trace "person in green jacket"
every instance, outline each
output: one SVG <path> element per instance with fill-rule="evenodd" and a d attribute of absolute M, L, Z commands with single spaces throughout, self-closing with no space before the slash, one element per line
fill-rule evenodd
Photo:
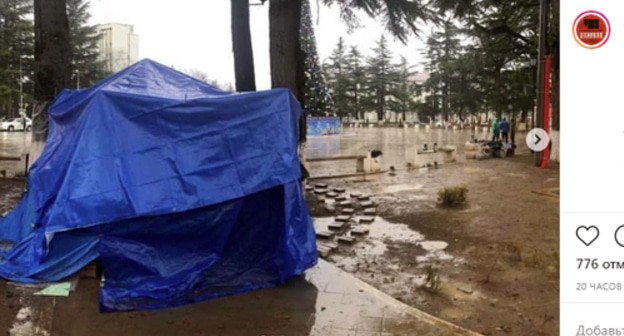
<path fill-rule="evenodd" d="M 499 121 L 495 118 L 494 117 L 492 124 L 492 130 L 493 136 L 492 141 L 496 141 L 499 139 L 500 135 L 500 125 Z"/>

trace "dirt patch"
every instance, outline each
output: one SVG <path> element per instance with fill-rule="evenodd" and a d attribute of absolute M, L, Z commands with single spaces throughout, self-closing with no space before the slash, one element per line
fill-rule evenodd
<path fill-rule="evenodd" d="M 341 249 L 329 258 L 333 263 L 386 293 L 406 303 L 469 329 L 488 335 L 559 335 L 559 201 L 557 197 L 548 197 L 532 191 L 557 188 L 559 184 L 558 166 L 543 170 L 533 167 L 531 156 L 521 156 L 510 159 L 467 162 L 417 174 L 403 172 L 400 176 L 386 177 L 367 186 L 344 181 L 332 183 L 349 189 L 390 190 L 376 195 L 380 217 L 391 223 L 400 223 L 421 234 L 426 242 L 444 243 L 439 255 L 425 258 L 427 251 L 421 241 L 397 242 L 390 239 L 380 241 L 386 246 L 382 253 L 375 255 L 364 253 L 370 244 L 379 244 L 379 240 L 369 239 L 354 246 L 351 250 Z M 437 207 L 437 191 L 443 188 L 462 184 L 468 188 L 468 205 L 457 209 Z M 430 279 L 438 279 L 433 286 Z"/>

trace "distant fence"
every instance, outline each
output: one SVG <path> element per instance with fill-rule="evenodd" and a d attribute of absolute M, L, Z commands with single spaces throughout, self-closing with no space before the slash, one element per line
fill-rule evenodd
<path fill-rule="evenodd" d="M 307 135 L 310 136 L 328 135 L 339 134 L 341 126 L 340 123 L 340 119 L 337 117 L 308 117 L 307 120 Z"/>

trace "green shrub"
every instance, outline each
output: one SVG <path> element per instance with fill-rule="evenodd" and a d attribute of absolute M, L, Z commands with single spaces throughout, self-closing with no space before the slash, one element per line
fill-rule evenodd
<path fill-rule="evenodd" d="M 438 193 L 438 198 L 441 203 L 446 206 L 453 207 L 461 205 L 465 203 L 467 199 L 468 189 L 463 186 L 458 186 L 456 187 L 449 187 L 445 188 Z"/>

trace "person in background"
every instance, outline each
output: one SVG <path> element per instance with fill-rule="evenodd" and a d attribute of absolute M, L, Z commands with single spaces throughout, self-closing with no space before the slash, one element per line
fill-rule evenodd
<path fill-rule="evenodd" d="M 515 144 L 515 140 L 516 126 L 517 121 L 516 117 L 512 117 L 511 119 L 510 130 L 510 135 L 511 143 L 514 144 Z"/>
<path fill-rule="evenodd" d="M 510 125 L 506 119 L 507 118 L 503 118 L 501 123 L 500 124 L 500 130 L 502 134 L 502 140 L 506 142 L 507 144 L 509 141 L 509 137 Z"/>
<path fill-rule="evenodd" d="M 492 141 L 496 141 L 499 139 L 500 135 L 500 126 L 499 122 L 497 118 L 493 118 L 492 127 L 491 125 L 492 129 L 493 136 Z"/>

